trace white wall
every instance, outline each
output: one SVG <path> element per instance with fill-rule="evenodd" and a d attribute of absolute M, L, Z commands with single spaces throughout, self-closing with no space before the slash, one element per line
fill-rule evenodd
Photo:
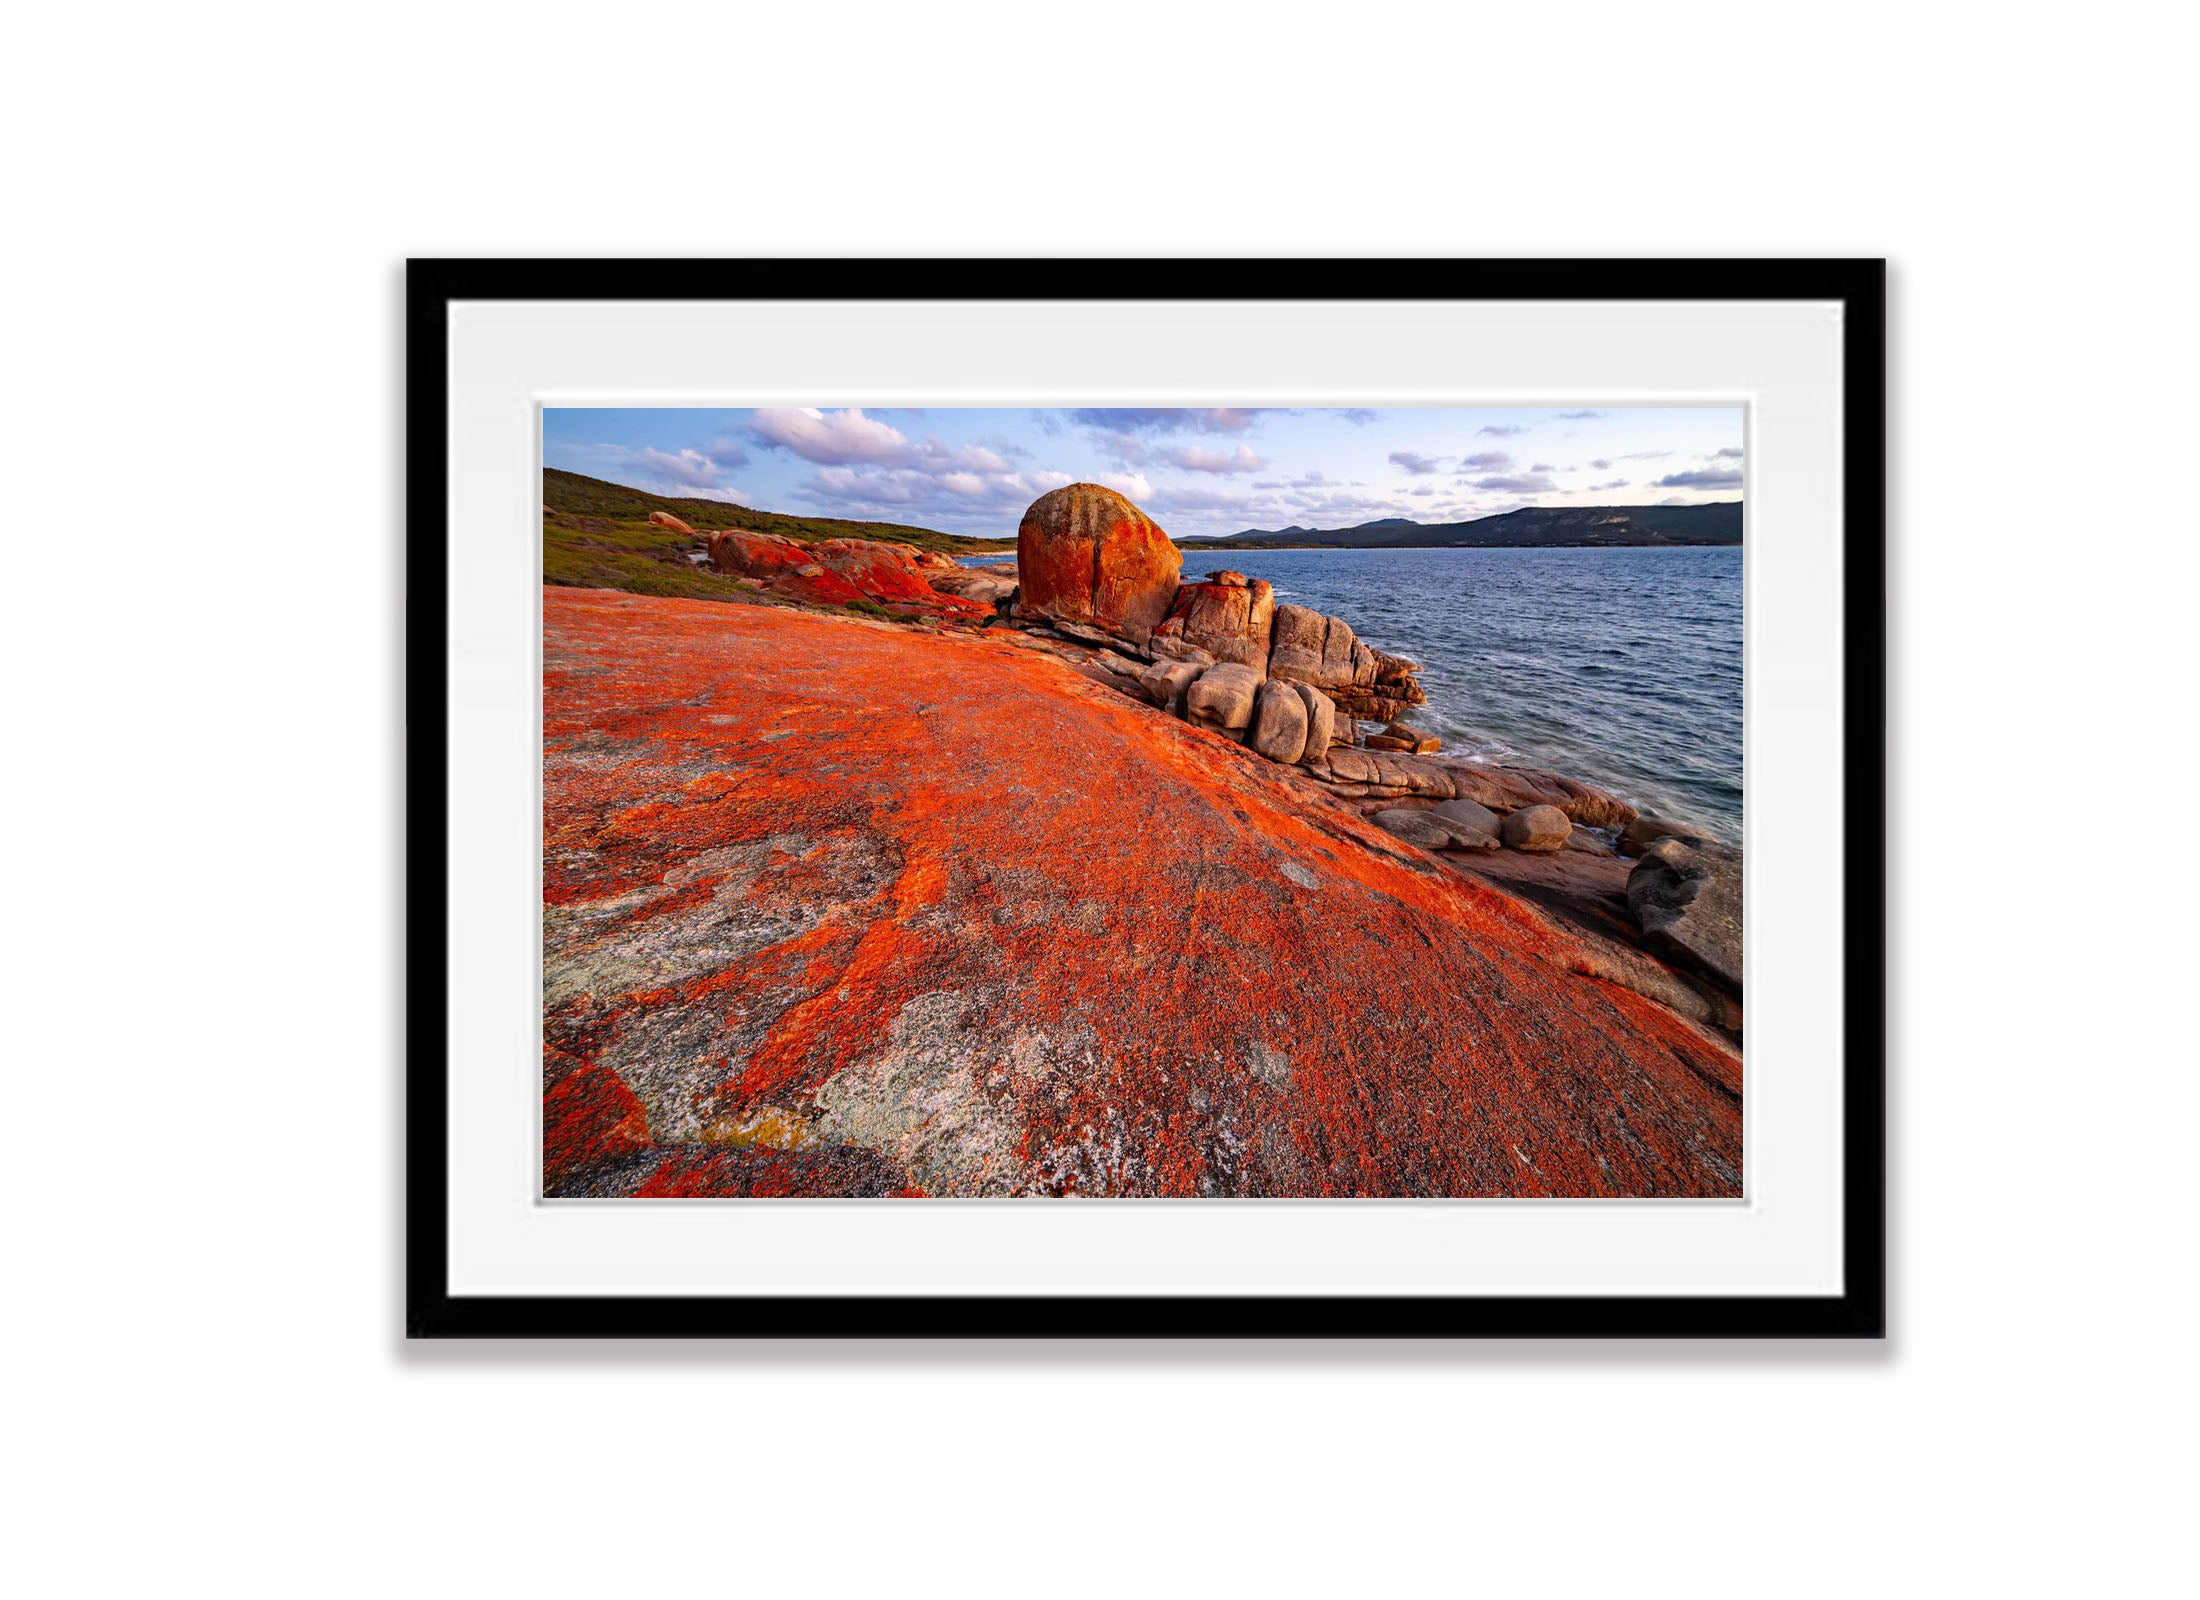
<path fill-rule="evenodd" d="M 2179 996 L 2189 985 L 2193 354 L 2189 89 L 2167 7 L 2104 3 L 2070 14 L 1864 4 L 1273 10 L 1195 5 L 473 8 L 448 4 L 318 12 L 272 7 L 37 9 L 12 23 L 8 193 L 9 865 L 10 1547 L 26 1593 L 842 1589 L 919 1593 L 1072 1592 L 2162 1592 L 2171 1579 L 2169 1518 L 2190 1515 L 2189 1183 L 2195 1052 Z M 1896 1338 L 1875 1348 L 965 1349 L 402 1349 L 394 1334 L 394 794 L 399 261 L 408 253 L 1884 253 L 1895 258 L 1897 749 Z"/>

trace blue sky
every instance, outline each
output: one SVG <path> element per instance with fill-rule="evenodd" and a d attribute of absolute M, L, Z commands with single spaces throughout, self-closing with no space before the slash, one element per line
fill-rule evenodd
<path fill-rule="evenodd" d="M 1533 505 L 1700 503 L 1741 498 L 1744 436 L 1741 408 L 1588 406 L 1563 408 L 1275 409 L 545 408 L 545 464 L 665 494 L 711 498 L 771 511 L 901 522 L 967 535 L 1012 537 L 1025 506 L 1051 488 L 1083 479 L 1123 491 L 1174 535 L 1199 537 L 1289 526 L 1344 527 L 1386 517 L 1452 522 Z"/>

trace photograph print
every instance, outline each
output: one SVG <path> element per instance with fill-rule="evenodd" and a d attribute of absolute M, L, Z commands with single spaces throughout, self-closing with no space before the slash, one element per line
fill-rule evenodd
<path fill-rule="evenodd" d="M 877 408 L 817 395 L 815 407 L 542 410 L 542 1194 L 549 1199 L 1735 1199 L 1743 1194 L 1742 929 L 1745 409 L 1581 402 L 1502 408 Z"/>

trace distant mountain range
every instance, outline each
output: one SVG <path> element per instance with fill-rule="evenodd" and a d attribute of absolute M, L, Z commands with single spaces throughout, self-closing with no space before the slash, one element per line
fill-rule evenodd
<path fill-rule="evenodd" d="M 1249 530 L 1223 538 L 1178 540 L 1181 548 L 1631 547 L 1740 545 L 1743 541 L 1743 503 L 1733 501 L 1681 506 L 1531 507 L 1465 522 L 1426 524 L 1403 518 L 1387 518 L 1342 529 L 1323 530 L 1295 526 L 1278 530 Z"/>

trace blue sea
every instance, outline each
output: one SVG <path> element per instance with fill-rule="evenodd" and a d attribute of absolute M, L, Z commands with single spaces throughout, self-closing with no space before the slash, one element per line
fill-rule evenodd
<path fill-rule="evenodd" d="M 1185 552 L 1186 579 L 1228 567 L 1271 582 L 1279 599 L 1345 618 L 1368 643 L 1420 662 L 1430 705 L 1408 717 L 1443 737 L 1448 752 L 1542 766 L 1606 786 L 1641 807 L 1740 842 L 1743 805 L 1743 550 L 1724 547 L 1671 549 L 1354 550 Z"/>

